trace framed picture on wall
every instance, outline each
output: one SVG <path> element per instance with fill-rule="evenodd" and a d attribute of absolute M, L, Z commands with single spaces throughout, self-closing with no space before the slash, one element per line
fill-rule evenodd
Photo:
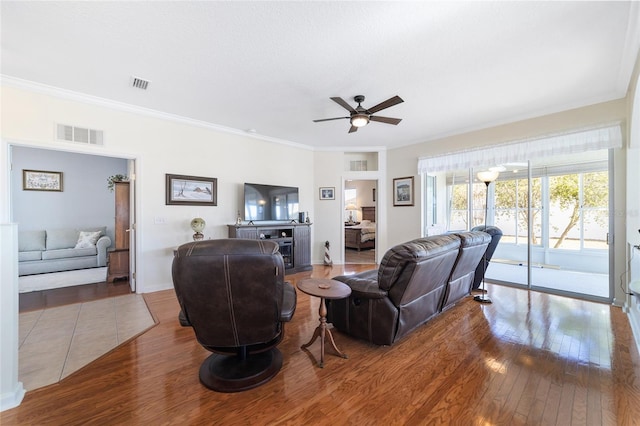
<path fill-rule="evenodd" d="M 28 170 L 23 170 L 23 190 L 46 191 L 50 191 L 63 192 L 63 173 L 54 171 Z"/>
<path fill-rule="evenodd" d="M 196 205 L 217 206 L 217 178 L 200 177 L 181 175 L 166 174 L 166 205 Z"/>
<path fill-rule="evenodd" d="M 405 177 L 401 178 L 393 178 L 393 206 L 414 206 L 414 177 Z"/>
<path fill-rule="evenodd" d="M 319 194 L 320 200 L 334 200 L 335 198 L 335 187 L 320 187 L 319 190 Z"/>

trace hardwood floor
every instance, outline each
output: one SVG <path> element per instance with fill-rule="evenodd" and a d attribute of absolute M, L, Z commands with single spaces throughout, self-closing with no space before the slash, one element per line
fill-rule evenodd
<path fill-rule="evenodd" d="M 367 264 L 371 268 L 373 268 L 376 261 L 376 253 L 375 249 L 366 249 L 359 251 L 354 249 L 346 248 L 345 251 L 345 263 L 350 264 Z"/>
<path fill-rule="evenodd" d="M 131 292 L 128 279 L 123 281 L 105 282 L 53 289 L 36 291 L 19 294 L 19 311 L 24 312 L 66 305 L 74 303 L 88 302 L 108 297 L 130 294 Z"/>
<path fill-rule="evenodd" d="M 198 380 L 199 365 L 210 354 L 197 343 L 191 329 L 180 327 L 177 318 L 179 308 L 172 289 L 143 295 L 159 325 L 56 384 L 27 393 L 20 407 L 0 413 L 2 425 L 43 424 L 67 425 L 140 424 L 166 425 L 175 424 L 309 424 L 408 425 L 437 424 L 474 425 L 535 425 L 539 424 L 634 425 L 640 420 L 640 358 L 625 314 L 616 307 L 496 285 L 487 285 L 493 304 L 484 305 L 467 298 L 391 347 L 377 347 L 334 331 L 337 346 L 350 357 L 343 360 L 327 349 L 324 369 L 317 368 L 319 341 L 305 351 L 299 346 L 308 341 L 318 323 L 318 300 L 299 291 L 297 310 L 279 347 L 285 360 L 279 375 L 264 385 L 242 393 L 224 394 L 208 391 Z M 313 271 L 287 276 L 294 283 L 305 277 L 331 277 L 342 273 L 370 269 L 371 265 L 337 265 L 333 267 L 315 266 Z"/>

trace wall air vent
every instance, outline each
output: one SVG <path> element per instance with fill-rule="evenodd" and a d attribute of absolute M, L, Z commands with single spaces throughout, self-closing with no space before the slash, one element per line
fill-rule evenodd
<path fill-rule="evenodd" d="M 351 161 L 350 162 L 350 171 L 368 171 L 367 160 L 353 160 Z"/>
<path fill-rule="evenodd" d="M 132 86 L 132 87 L 137 88 L 144 90 L 147 90 L 148 86 L 150 83 L 150 81 L 138 77 L 132 76 L 131 80 Z"/>
<path fill-rule="evenodd" d="M 97 130 L 61 124 L 57 124 L 56 138 L 59 140 L 95 145 L 103 145 L 104 139 L 102 130 Z"/>

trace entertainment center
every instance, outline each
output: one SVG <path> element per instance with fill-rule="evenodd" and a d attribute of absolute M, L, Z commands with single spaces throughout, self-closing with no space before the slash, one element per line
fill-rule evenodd
<path fill-rule="evenodd" d="M 228 238 L 258 239 L 268 239 L 277 242 L 282 255 L 287 273 L 293 273 L 310 270 L 312 269 L 311 260 L 311 223 L 296 223 L 282 222 L 284 223 L 246 224 L 240 224 L 228 225 Z"/>

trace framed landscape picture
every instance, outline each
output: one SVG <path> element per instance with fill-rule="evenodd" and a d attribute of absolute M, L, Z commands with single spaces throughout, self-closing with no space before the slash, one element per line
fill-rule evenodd
<path fill-rule="evenodd" d="M 46 191 L 52 191 L 63 192 L 63 172 L 32 170 L 23 170 L 23 190 Z"/>
<path fill-rule="evenodd" d="M 319 194 L 320 200 L 334 200 L 335 198 L 335 187 L 320 187 L 319 190 Z"/>
<path fill-rule="evenodd" d="M 196 205 L 217 206 L 217 178 L 200 177 L 181 175 L 166 174 L 166 205 Z"/>
<path fill-rule="evenodd" d="M 414 177 L 405 177 L 401 178 L 393 178 L 393 206 L 414 206 Z"/>

